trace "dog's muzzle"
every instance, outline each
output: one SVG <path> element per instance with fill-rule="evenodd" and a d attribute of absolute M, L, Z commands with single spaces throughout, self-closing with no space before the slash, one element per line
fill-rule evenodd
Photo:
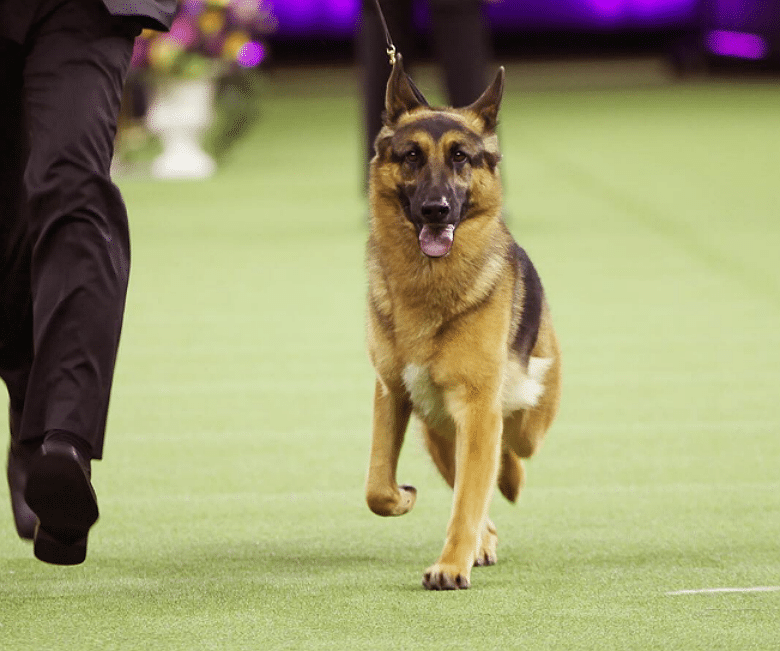
<path fill-rule="evenodd" d="M 450 252 L 454 239 L 455 223 L 449 223 L 451 214 L 450 205 L 444 197 L 439 200 L 424 202 L 420 207 L 420 211 L 423 221 L 419 234 L 419 244 L 422 251 L 426 256 L 433 258 L 441 258 Z"/>

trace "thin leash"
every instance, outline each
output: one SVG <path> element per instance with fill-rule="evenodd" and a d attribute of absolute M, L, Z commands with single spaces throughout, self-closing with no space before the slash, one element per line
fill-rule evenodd
<path fill-rule="evenodd" d="M 391 37 L 379 0 L 374 0 L 377 10 L 385 35 L 387 47 L 386 51 L 388 55 L 390 66 L 395 64 L 397 52 Z"/>
<path fill-rule="evenodd" d="M 397 52 L 396 48 L 393 42 L 380 4 L 380 0 L 374 0 L 376 7 L 385 35 L 387 47 L 386 51 L 388 56 L 390 65 L 394 68 L 398 58 L 400 58 L 400 52 Z M 408 74 L 404 73 L 406 79 L 414 95 L 421 104 L 428 106 L 428 102 Z"/>

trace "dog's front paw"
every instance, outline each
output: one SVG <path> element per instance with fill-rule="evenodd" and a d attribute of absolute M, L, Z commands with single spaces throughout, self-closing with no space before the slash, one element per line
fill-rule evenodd
<path fill-rule="evenodd" d="M 410 511 L 413 507 L 416 501 L 416 496 L 417 492 L 414 486 L 406 485 L 398 486 L 398 490 L 391 493 L 369 490 L 366 497 L 368 505 L 372 512 L 378 515 L 385 516 L 397 516 L 402 515 Z"/>
<path fill-rule="evenodd" d="M 466 589 L 470 587 L 470 572 L 466 570 L 460 569 L 454 566 L 437 563 L 427 569 L 424 574 L 422 583 L 423 587 L 429 590 L 451 590 Z"/>

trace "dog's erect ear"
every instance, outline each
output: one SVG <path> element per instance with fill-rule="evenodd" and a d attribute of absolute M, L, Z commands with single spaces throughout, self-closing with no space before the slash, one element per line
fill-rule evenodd
<path fill-rule="evenodd" d="M 428 102 L 403 69 L 402 56 L 397 54 L 387 86 L 384 119 L 386 124 L 394 124 L 403 113 L 411 111 L 416 108 L 429 106 Z"/>
<path fill-rule="evenodd" d="M 485 130 L 491 132 L 495 130 L 497 123 L 498 113 L 503 93 L 505 73 L 503 65 L 499 69 L 493 82 L 475 102 L 466 108 L 479 116 L 483 121 Z"/>

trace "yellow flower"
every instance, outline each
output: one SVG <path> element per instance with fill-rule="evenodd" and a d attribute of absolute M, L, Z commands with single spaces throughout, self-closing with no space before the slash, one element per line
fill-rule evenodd
<path fill-rule="evenodd" d="M 170 70 L 173 66 L 177 57 L 181 50 L 174 41 L 164 38 L 159 38 L 152 41 L 149 51 L 149 60 L 151 68 L 165 71 Z"/>
<path fill-rule="evenodd" d="M 239 31 L 235 31 L 230 34 L 225 41 L 222 50 L 222 57 L 227 60 L 234 61 L 237 57 L 240 50 L 250 39 L 246 33 Z"/>
<path fill-rule="evenodd" d="M 203 13 L 199 19 L 200 28 L 204 35 L 211 36 L 219 32 L 223 27 L 225 23 L 225 17 L 223 12 L 218 9 L 209 9 Z"/>

